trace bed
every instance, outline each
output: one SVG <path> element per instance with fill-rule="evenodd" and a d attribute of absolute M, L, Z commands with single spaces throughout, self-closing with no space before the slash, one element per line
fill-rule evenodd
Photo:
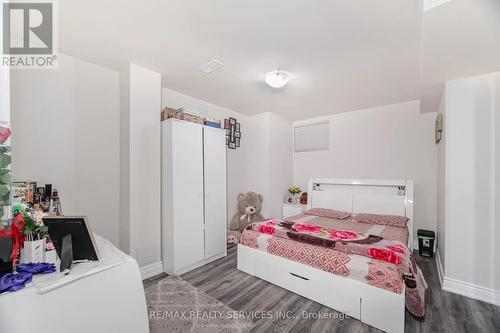
<path fill-rule="evenodd" d="M 395 264 L 356 254 L 342 251 L 342 245 L 347 242 L 337 242 L 334 248 L 320 246 L 316 243 L 304 243 L 304 239 L 293 239 L 277 236 L 277 231 L 266 233 L 267 224 L 261 224 L 244 231 L 241 242 L 238 246 L 238 269 L 346 314 L 379 329 L 389 332 L 404 332 L 405 296 L 410 292 Z M 353 234 L 382 238 L 381 242 L 391 242 L 407 246 L 406 252 L 411 252 L 413 241 L 413 182 L 409 180 L 354 180 L 313 178 L 309 180 L 308 193 L 308 209 L 319 208 L 348 212 L 354 214 L 367 213 L 405 216 L 408 220 L 405 228 L 393 228 L 386 226 L 359 224 L 351 220 L 352 216 L 343 220 L 335 220 L 302 214 L 287 219 L 281 223 L 270 221 L 266 222 L 272 228 L 282 228 L 288 224 L 321 226 L 323 231 L 337 229 L 352 230 Z M 383 271 L 383 281 L 376 278 Z"/>

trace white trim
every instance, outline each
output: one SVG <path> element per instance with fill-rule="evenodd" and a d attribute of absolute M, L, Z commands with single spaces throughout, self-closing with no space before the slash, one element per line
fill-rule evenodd
<path fill-rule="evenodd" d="M 436 249 L 436 263 L 439 281 L 443 290 L 492 304 L 500 306 L 500 291 L 480 286 L 455 279 L 451 278 L 445 276 L 444 268 L 440 256 L 439 249 Z"/>
<path fill-rule="evenodd" d="M 489 303 L 495 305 L 500 306 L 500 291 L 488 288 L 450 278 L 446 277 L 443 277 L 442 289 L 446 291 Z"/>
<path fill-rule="evenodd" d="M 160 261 L 145 265 L 141 267 L 140 268 L 140 272 L 142 280 L 153 277 L 162 273 L 163 273 L 163 266 L 161 261 Z"/>
<path fill-rule="evenodd" d="M 355 185 L 378 186 L 387 186 L 391 187 L 396 186 L 406 186 L 408 181 L 406 180 L 397 180 L 391 179 L 393 180 L 373 179 L 342 179 L 320 178 L 316 178 L 312 177 L 314 178 L 310 178 L 310 182 L 322 184 L 341 185 Z"/>
<path fill-rule="evenodd" d="M 438 248 L 437 250 L 436 248 L 436 255 L 435 253 L 436 259 L 436 263 L 438 274 L 438 276 L 441 287 L 443 287 L 444 271 Z"/>

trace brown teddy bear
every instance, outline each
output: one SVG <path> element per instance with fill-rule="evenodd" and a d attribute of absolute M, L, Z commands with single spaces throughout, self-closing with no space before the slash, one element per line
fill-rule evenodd
<path fill-rule="evenodd" d="M 227 244 L 236 244 L 239 242 L 241 234 L 248 225 L 255 222 L 261 222 L 264 220 L 260 212 L 262 208 L 263 196 L 254 192 L 248 192 L 238 194 L 238 212 L 233 217 L 230 223 L 227 239 Z"/>

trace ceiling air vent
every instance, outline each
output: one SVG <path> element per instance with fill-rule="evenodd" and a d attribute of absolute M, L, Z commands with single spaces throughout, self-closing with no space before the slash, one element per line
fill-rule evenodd
<path fill-rule="evenodd" d="M 219 61 L 214 59 L 209 62 L 201 67 L 200 68 L 199 70 L 204 73 L 206 74 L 210 74 L 223 66 L 225 65 Z"/>

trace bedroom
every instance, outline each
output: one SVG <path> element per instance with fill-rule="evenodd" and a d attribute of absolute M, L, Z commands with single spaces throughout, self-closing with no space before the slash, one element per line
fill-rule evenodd
<path fill-rule="evenodd" d="M 0 332 L 59 332 L 61 320 L 71 332 L 120 330 L 124 332 L 211 331 L 407 331 L 496 331 L 500 325 L 500 293 L 499 202 L 500 26 L 500 3 L 495 0 L 412 0 L 307 2 L 221 1 L 66 1 L 41 1 L 52 6 L 31 8 L 23 2 L 4 2 L 2 19 L 1 116 L 2 164 L 12 181 L 12 207 L 20 200 L 31 217 L 35 209 L 65 216 L 86 216 L 85 223 L 93 232 L 102 261 L 72 264 L 70 272 L 49 283 L 41 281 L 50 275 L 37 275 L 19 291 L 0 293 Z M 28 262 L 28 244 L 15 249 L 10 209 L 5 207 L 0 233 L 2 262 L 12 271 L 14 261 Z M 381 265 L 394 273 L 391 287 L 376 286 L 378 273 L 370 268 Z M 59 261 L 46 236 L 42 262 Z M 409 287 L 408 268 L 413 277 L 424 276 L 416 288 Z M 300 248 L 302 258 L 292 258 L 287 246 Z M 330 209 L 335 218 L 317 216 L 317 209 Z M 105 256 L 112 253 L 121 260 L 113 265 Z M 20 321 L 19 314 L 29 311 L 34 317 Z M 403 250 L 379 251 L 401 243 Z M 380 215 L 400 216 L 395 223 Z M 421 256 L 424 245 L 433 257 Z M 41 42 L 50 52 L 40 54 Z M 424 309 L 415 310 L 415 299 Z"/>

